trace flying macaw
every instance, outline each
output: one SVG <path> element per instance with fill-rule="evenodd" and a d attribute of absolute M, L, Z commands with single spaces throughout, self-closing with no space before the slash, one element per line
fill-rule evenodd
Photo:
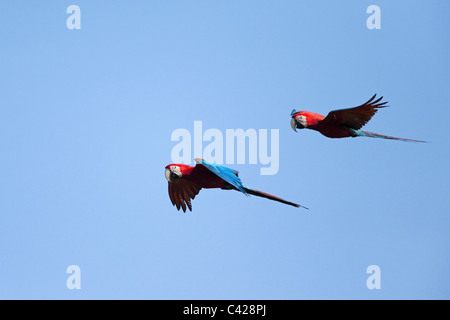
<path fill-rule="evenodd" d="M 330 111 L 326 117 L 316 113 L 305 111 L 298 112 L 294 109 L 291 113 L 291 126 L 293 130 L 306 128 L 318 131 L 323 135 L 330 138 L 359 137 L 359 136 L 388 139 L 419 142 L 426 142 L 424 141 L 393 137 L 365 131 L 360 129 L 372 118 L 379 108 L 385 108 L 387 102 L 380 102 L 383 97 L 375 100 L 376 94 L 362 105 L 352 108 Z"/>
<path fill-rule="evenodd" d="M 300 207 L 307 208 L 295 203 L 291 202 L 285 200 L 266 193 L 248 188 L 243 185 L 239 177 L 237 171 L 224 166 L 208 162 L 202 159 L 195 158 L 196 167 L 182 164 L 170 164 L 165 167 L 165 175 L 168 182 L 168 190 L 170 199 L 173 205 L 179 210 L 182 208 L 183 212 L 186 212 L 186 207 L 192 212 L 191 198 L 193 200 L 202 188 L 220 188 L 226 190 L 236 190 L 241 192 L 248 196 L 253 195 L 276 201 L 296 207 Z"/>

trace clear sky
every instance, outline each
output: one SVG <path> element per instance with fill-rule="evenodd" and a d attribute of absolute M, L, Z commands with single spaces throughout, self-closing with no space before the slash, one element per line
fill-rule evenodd
<path fill-rule="evenodd" d="M 450 299 L 449 119 L 450 115 L 449 59 L 450 1 L 198 1 L 79 1 L 11 1 L 2 3 L 0 13 L 0 147 L 0 299 Z M 202 121 L 203 130 L 251 129 L 279 129 L 279 169 L 276 175 L 260 175 L 261 164 L 226 164 L 239 171 L 244 184 L 310 207 L 309 211 L 232 191 L 202 190 L 193 203 L 193 213 L 178 212 L 170 203 L 164 171 L 176 142 L 170 140 L 175 129 L 183 128 L 194 134 L 194 121 Z M 293 108 L 325 114 L 334 109 L 352 107 L 363 103 L 376 93 L 385 97 L 391 107 L 379 111 L 364 129 L 382 134 L 431 141 L 425 144 L 366 138 L 330 139 L 310 130 L 291 131 L 290 114 Z M 381 9 L 381 29 L 367 29 L 367 6 L 375 4 Z M 81 10 L 81 29 L 68 29 L 66 8 L 75 3 Z M 81 289 L 69 289 L 66 284 L 69 265 L 79 265 Z M 371 265 L 379 266 L 380 289 L 367 289 L 368 270 Z"/>

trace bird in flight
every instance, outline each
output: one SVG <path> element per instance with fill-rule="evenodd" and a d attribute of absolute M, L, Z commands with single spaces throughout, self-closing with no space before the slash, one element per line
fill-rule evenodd
<path fill-rule="evenodd" d="M 326 117 L 320 114 L 307 111 L 297 111 L 294 109 L 291 113 L 291 126 L 294 131 L 297 129 L 311 129 L 319 132 L 323 135 L 330 138 L 361 137 L 359 136 L 367 137 L 388 139 L 405 141 L 422 142 L 426 141 L 401 138 L 389 136 L 361 130 L 362 127 L 374 116 L 378 109 L 386 107 L 386 102 L 381 102 L 383 97 L 376 99 L 376 93 L 373 97 L 363 104 L 356 107 L 331 111 Z"/>
<path fill-rule="evenodd" d="M 235 190 L 241 192 L 247 196 L 252 195 L 262 197 L 296 207 L 308 208 L 300 205 L 260 191 L 249 188 L 243 185 L 239 177 L 237 171 L 224 166 L 213 163 L 198 158 L 195 159 L 196 165 L 192 166 L 181 164 L 170 164 L 165 167 L 165 175 L 168 182 L 168 191 L 171 202 L 178 210 L 182 209 L 185 213 L 187 208 L 192 211 L 191 199 L 194 199 L 201 189 L 216 188 L 227 190 Z"/>

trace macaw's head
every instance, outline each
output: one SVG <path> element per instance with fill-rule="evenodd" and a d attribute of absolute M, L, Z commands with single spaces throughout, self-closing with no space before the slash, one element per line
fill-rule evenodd
<path fill-rule="evenodd" d="M 302 111 L 297 112 L 294 108 L 291 113 L 291 126 L 294 131 L 298 131 L 295 129 L 303 129 L 308 127 L 307 119 L 307 115 L 306 112 Z"/>
<path fill-rule="evenodd" d="M 180 165 L 176 164 L 170 164 L 165 167 L 165 176 L 168 181 L 169 182 L 175 181 L 174 180 L 182 177 L 182 173 L 181 170 Z"/>
<path fill-rule="evenodd" d="M 194 168 L 195 167 L 183 164 L 170 164 L 165 167 L 165 175 L 168 182 L 171 182 L 184 176 L 186 176 L 190 175 L 190 174 Z"/>

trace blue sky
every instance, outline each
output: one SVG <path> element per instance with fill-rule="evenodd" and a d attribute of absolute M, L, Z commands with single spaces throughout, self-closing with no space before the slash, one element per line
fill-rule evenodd
<path fill-rule="evenodd" d="M 1 4 L 0 16 L 1 61 L 0 120 L 1 169 L 0 198 L 0 299 L 450 299 L 449 130 L 449 3 L 445 1 L 354 1 L 51 1 L 39 2 L 17 1 Z M 277 175 L 260 175 L 260 164 L 228 165 L 239 171 L 244 184 L 310 207 L 308 211 L 232 191 L 202 190 L 193 203 L 193 212 L 185 215 L 170 204 L 163 168 L 171 162 L 172 132 L 180 127 L 191 130 L 198 119 L 205 129 L 279 129 L 280 166 Z M 330 139 L 305 129 L 295 133 L 290 127 L 290 113 L 293 108 L 325 114 L 330 110 L 357 106 L 376 93 L 385 97 L 391 107 L 379 111 L 365 127 L 368 131 L 432 142 L 424 144 L 365 138 Z M 81 8 L 81 30 L 68 30 L 66 8 L 73 3 Z M 367 29 L 367 6 L 374 4 L 381 8 L 381 30 Z M 77 264 L 81 270 L 81 289 L 68 290 L 66 268 Z M 376 264 L 381 270 L 381 289 L 368 290 L 366 268 Z"/>

